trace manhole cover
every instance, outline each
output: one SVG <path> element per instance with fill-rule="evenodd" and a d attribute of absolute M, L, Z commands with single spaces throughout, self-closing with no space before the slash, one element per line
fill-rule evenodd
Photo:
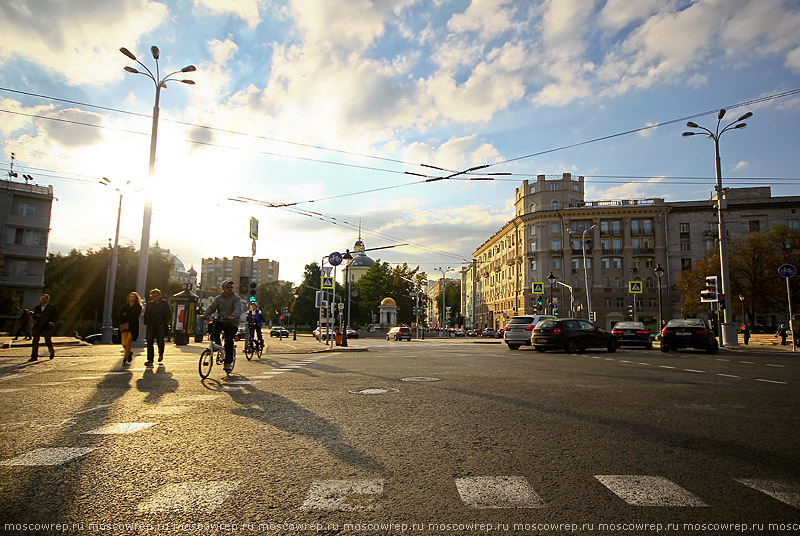
<path fill-rule="evenodd" d="M 402 378 L 401 381 L 408 382 L 433 382 L 440 381 L 440 379 L 439 378 L 431 377 L 405 377 L 407 378 Z"/>
<path fill-rule="evenodd" d="M 399 389 L 387 388 L 352 388 L 348 390 L 351 394 L 374 395 L 378 395 L 399 393 Z"/>

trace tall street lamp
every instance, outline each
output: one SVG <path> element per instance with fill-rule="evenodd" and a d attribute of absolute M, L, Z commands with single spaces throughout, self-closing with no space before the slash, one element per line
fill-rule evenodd
<path fill-rule="evenodd" d="M 551 309 L 550 314 L 555 316 L 555 305 L 553 293 L 553 286 L 557 278 L 551 271 L 547 278 L 547 279 L 550 284 L 550 297 Z"/>
<path fill-rule="evenodd" d="M 113 298 L 115 290 L 115 281 L 117 268 L 118 250 L 118 244 L 123 194 L 119 188 L 114 188 L 119 195 L 118 213 L 114 243 L 109 268 L 107 272 L 107 277 L 105 291 L 105 300 L 103 314 L 103 323 L 101 331 L 101 344 L 112 344 L 113 332 L 112 312 L 113 304 Z M 104 177 L 98 182 L 105 186 L 112 186 L 108 178 Z M 126 185 L 131 183 L 127 180 Z"/>
<path fill-rule="evenodd" d="M 741 295 L 740 293 L 739 298 L 741 304 L 742 312 L 742 322 L 745 326 L 747 324 L 746 320 L 745 307 L 745 297 L 742 293 Z"/>
<path fill-rule="evenodd" d="M 686 127 L 702 130 L 708 137 L 714 141 L 715 151 L 716 183 L 720 259 L 722 282 L 721 294 L 725 296 L 724 300 L 722 340 L 723 338 L 723 345 L 738 346 L 738 340 L 736 327 L 731 321 L 730 280 L 728 263 L 727 240 L 725 229 L 723 210 L 725 206 L 724 193 L 722 187 L 721 163 L 719 147 L 719 139 L 726 131 L 744 128 L 748 124 L 741 122 L 752 116 L 752 112 L 748 112 L 738 118 L 721 129 L 720 124 L 726 113 L 726 109 L 721 109 L 718 113 L 718 119 L 715 131 L 712 131 L 693 122 L 687 122 Z M 682 136 L 687 137 L 699 134 L 699 132 L 683 132 Z"/>
<path fill-rule="evenodd" d="M 196 71 L 196 66 L 188 65 L 177 71 L 172 72 L 162 77 L 160 73 L 159 62 L 160 53 L 158 47 L 154 45 L 150 49 L 156 65 L 155 74 L 135 57 L 127 48 L 123 47 L 119 49 L 121 53 L 141 66 L 145 72 L 129 66 L 123 67 L 126 72 L 134 74 L 140 74 L 146 76 L 152 80 L 155 86 L 155 102 L 153 110 L 148 177 L 148 187 L 150 186 L 153 178 L 156 154 L 160 93 L 161 89 L 167 87 L 165 82 L 176 81 L 191 85 L 195 84 L 194 80 L 173 78 L 174 74 L 192 72 Z M 137 272 L 136 289 L 140 296 L 147 296 L 146 289 L 149 249 L 149 243 L 152 207 L 152 201 L 148 191 L 145 202 L 140 249 Z M 142 324 L 141 328 L 143 332 L 143 316 L 139 318 Z"/>
<path fill-rule="evenodd" d="M 581 233 L 581 243 L 583 260 L 584 276 L 584 282 L 586 287 L 587 309 L 587 319 L 591 320 L 592 316 L 592 311 L 590 289 L 589 285 L 586 252 L 586 234 L 598 226 L 594 224 L 587 229 L 583 229 Z"/>
<path fill-rule="evenodd" d="M 662 328 L 663 317 L 662 302 L 662 292 L 661 279 L 665 272 L 659 262 L 654 270 L 656 276 L 658 281 L 658 325 L 657 327 L 659 334 Z"/>
<path fill-rule="evenodd" d="M 445 269 L 440 267 L 434 270 L 442 272 L 442 284 L 441 288 L 442 298 L 442 321 L 440 333 L 440 338 L 445 336 L 445 322 L 446 308 L 445 304 L 446 302 L 445 298 L 446 290 L 446 279 L 445 274 L 451 270 L 450 266 Z"/>
<path fill-rule="evenodd" d="M 299 292 L 301 287 L 297 287 L 293 291 L 292 297 L 295 299 L 292 305 L 292 315 L 294 318 L 294 325 L 293 340 L 296 341 L 297 339 L 297 317 L 295 313 L 295 308 L 296 302 L 300 295 Z"/>

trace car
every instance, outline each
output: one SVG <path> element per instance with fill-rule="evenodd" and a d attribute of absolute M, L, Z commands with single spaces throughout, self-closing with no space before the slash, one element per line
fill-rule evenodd
<path fill-rule="evenodd" d="M 476 330 L 472 329 L 471 329 L 466 332 L 467 337 L 476 337 L 478 336 L 478 332 Z"/>
<path fill-rule="evenodd" d="M 455 330 L 454 335 L 456 337 L 464 337 L 466 336 L 466 332 L 463 330 L 458 329 L 460 330 Z"/>
<path fill-rule="evenodd" d="M 674 319 L 669 321 L 662 331 L 661 348 L 661 352 L 667 352 L 681 348 L 690 348 L 704 350 L 710 354 L 716 353 L 719 347 L 717 340 L 713 332 L 704 319 L 690 318 L 688 319 Z"/>
<path fill-rule="evenodd" d="M 290 333 L 285 327 L 281 326 L 273 326 L 270 331 L 270 337 L 289 337 Z"/>
<path fill-rule="evenodd" d="M 358 339 L 359 335 L 358 331 L 349 328 L 346 330 L 347 338 L 350 339 Z"/>
<path fill-rule="evenodd" d="M 568 353 L 574 353 L 590 348 L 606 348 L 608 352 L 615 352 L 618 346 L 617 338 L 609 332 L 604 330 L 587 320 L 575 318 L 553 318 L 540 321 L 535 327 L 531 338 L 534 348 L 538 351 L 542 352 L 549 349 L 561 349 Z"/>
<path fill-rule="evenodd" d="M 496 334 L 495 330 L 492 328 L 485 328 L 482 333 L 482 337 L 487 338 L 493 338 L 497 335 Z"/>
<path fill-rule="evenodd" d="M 412 332 L 410 328 L 406 326 L 397 326 L 391 328 L 387 334 L 387 341 L 393 338 L 396 342 L 404 339 L 410 341 L 412 337 Z"/>
<path fill-rule="evenodd" d="M 642 346 L 648 350 L 652 349 L 652 340 L 649 332 L 643 322 L 619 322 L 613 326 L 611 333 L 616 337 L 620 346 Z"/>
<path fill-rule="evenodd" d="M 99 333 L 83 336 L 82 340 L 90 344 L 96 345 L 101 343 L 103 334 Z M 120 344 L 121 340 L 120 339 L 119 328 L 113 328 L 112 337 L 112 344 Z"/>
<path fill-rule="evenodd" d="M 523 346 L 527 346 L 531 345 L 531 335 L 536 324 L 543 319 L 550 319 L 555 317 L 548 315 L 518 315 L 511 318 L 502 331 L 504 340 L 510 350 L 516 350 Z"/>
<path fill-rule="evenodd" d="M 330 328 L 323 328 L 317 327 L 313 332 L 315 339 L 319 341 L 322 340 L 327 341 L 335 337 L 334 331 Z"/>

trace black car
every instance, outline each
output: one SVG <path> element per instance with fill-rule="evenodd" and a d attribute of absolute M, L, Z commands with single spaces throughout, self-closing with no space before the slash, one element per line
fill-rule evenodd
<path fill-rule="evenodd" d="M 691 348 L 703 350 L 710 354 L 718 352 L 718 342 L 713 332 L 704 319 L 673 319 L 668 322 L 662 331 L 661 348 L 662 352 L 667 352 L 681 348 Z"/>
<path fill-rule="evenodd" d="M 561 349 L 569 353 L 583 351 L 587 348 L 606 348 L 608 352 L 615 352 L 618 346 L 616 337 L 610 333 L 601 329 L 588 320 L 571 318 L 563 319 L 553 319 L 541 320 L 535 327 L 531 339 L 533 345 L 537 351 L 542 352 L 549 349 Z"/>
<path fill-rule="evenodd" d="M 652 340 L 649 332 L 643 322 L 619 322 L 613 327 L 611 332 L 616 338 L 620 346 L 628 345 L 633 346 L 643 346 L 648 350 L 652 349 Z"/>

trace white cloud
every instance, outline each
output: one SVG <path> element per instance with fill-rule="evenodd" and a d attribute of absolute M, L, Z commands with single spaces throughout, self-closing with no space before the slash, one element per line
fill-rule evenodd
<path fill-rule="evenodd" d="M 643 20 L 656 13 L 665 4 L 664 0 L 638 0 L 634 1 L 626 0 L 609 0 L 601 11 L 597 20 L 600 25 L 614 32 L 616 32 L 636 22 Z"/>
<path fill-rule="evenodd" d="M 454 32 L 478 32 L 484 40 L 491 39 L 517 26 L 515 10 L 511 1 L 507 0 L 473 0 L 464 12 L 453 15 L 447 24 L 448 29 Z"/>
<path fill-rule="evenodd" d="M 748 167 L 749 166 L 749 162 L 745 161 L 739 161 L 733 169 L 734 172 L 739 171 Z"/>
<path fill-rule="evenodd" d="M 787 53 L 787 58 L 786 65 L 793 70 L 800 72 L 800 47 L 793 49 L 788 55 Z"/>
<path fill-rule="evenodd" d="M 101 84 L 123 77 L 122 67 L 126 59 L 116 51 L 123 44 L 136 54 L 136 46 L 141 36 L 159 26 L 168 14 L 166 6 L 157 2 L 146 0 L 124 0 L 117 2 L 109 2 L 105 0 L 86 0 L 79 2 L 66 2 L 58 0 L 30 0 L 26 2 L 0 2 L 0 18 L 3 22 L 3 29 L 0 33 L 0 65 L 13 58 L 21 58 L 35 63 L 46 69 L 59 74 L 70 84 Z"/>
<path fill-rule="evenodd" d="M 215 14 L 231 14 L 238 17 L 247 23 L 251 29 L 256 27 L 261 21 L 259 9 L 262 3 L 258 0 L 194 0 L 194 4 L 197 8 L 206 9 Z"/>

